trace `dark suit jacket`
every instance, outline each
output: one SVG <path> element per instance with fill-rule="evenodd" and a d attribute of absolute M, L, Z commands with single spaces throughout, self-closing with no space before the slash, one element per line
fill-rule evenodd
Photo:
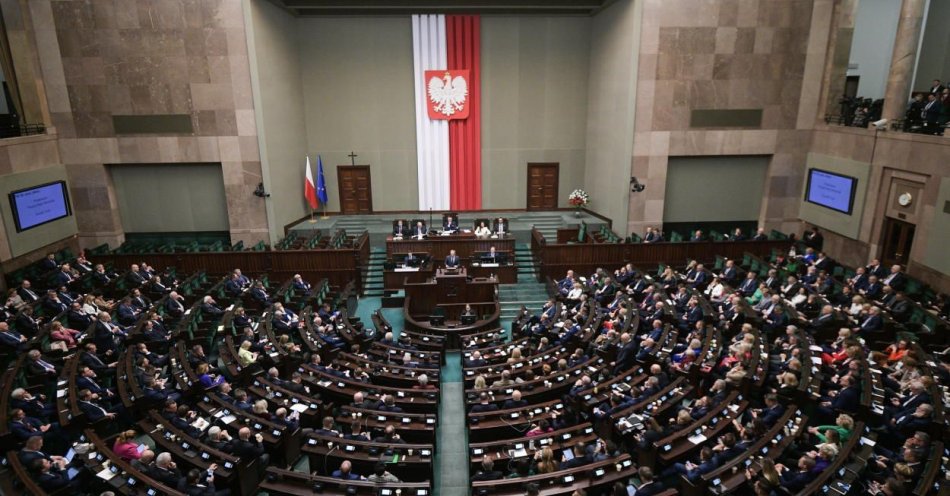
<path fill-rule="evenodd" d="M 405 236 L 410 234 L 411 230 L 409 227 L 404 224 L 401 227 L 397 225 L 393 225 L 393 236 Z"/>
<path fill-rule="evenodd" d="M 849 413 L 855 413 L 858 408 L 860 400 L 860 393 L 857 387 L 853 386 L 842 389 L 831 401 L 833 409 L 843 411 Z"/>

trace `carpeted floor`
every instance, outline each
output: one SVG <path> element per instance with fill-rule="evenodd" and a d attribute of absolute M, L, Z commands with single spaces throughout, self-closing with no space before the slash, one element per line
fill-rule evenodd
<path fill-rule="evenodd" d="M 437 434 L 436 456 L 434 462 L 434 493 L 438 496 L 465 496 L 469 494 L 469 455 L 463 382 L 462 377 L 461 356 L 459 352 L 446 353 L 445 362 L 440 373 L 440 401 Z"/>

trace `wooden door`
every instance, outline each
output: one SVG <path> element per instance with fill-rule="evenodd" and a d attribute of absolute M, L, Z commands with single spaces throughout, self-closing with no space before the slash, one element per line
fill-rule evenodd
<path fill-rule="evenodd" d="M 345 166 L 341 165 L 337 167 L 339 187 L 341 214 L 364 214 L 372 212 L 372 199 L 370 169 L 369 165 Z"/>
<path fill-rule="evenodd" d="M 885 220 L 884 231 L 882 243 L 882 252 L 881 261 L 886 266 L 890 266 L 896 264 L 906 265 L 909 259 L 916 227 L 914 224 L 887 217 Z"/>
<path fill-rule="evenodd" d="M 559 163 L 527 163 L 527 210 L 541 210 L 556 209 L 558 202 L 557 196 L 558 192 L 558 179 Z"/>

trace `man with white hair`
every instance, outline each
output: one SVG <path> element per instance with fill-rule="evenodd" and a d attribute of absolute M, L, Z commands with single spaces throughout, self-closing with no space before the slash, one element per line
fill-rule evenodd
<path fill-rule="evenodd" d="M 230 452 L 232 438 L 226 430 L 222 430 L 219 426 L 211 426 L 208 430 L 206 444 L 219 451 L 226 452 Z"/>
<path fill-rule="evenodd" d="M 210 295 L 205 295 L 202 301 L 201 310 L 203 314 L 212 317 L 216 317 L 220 316 L 224 314 L 224 310 L 219 307 L 215 301 Z"/>
<path fill-rule="evenodd" d="M 168 487 L 177 488 L 182 478 L 182 474 L 172 459 L 171 454 L 167 452 L 163 452 L 157 455 L 154 465 L 148 471 L 148 475 L 152 478 Z"/>
<path fill-rule="evenodd" d="M 426 374 L 422 374 L 417 377 L 418 384 L 413 386 L 413 389 L 425 390 L 429 390 L 436 389 L 435 385 L 429 383 L 429 379 Z"/>

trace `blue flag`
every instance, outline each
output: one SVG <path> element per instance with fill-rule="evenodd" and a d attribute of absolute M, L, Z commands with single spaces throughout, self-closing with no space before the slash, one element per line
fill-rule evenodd
<path fill-rule="evenodd" d="M 325 179 L 324 172 L 322 164 L 322 159 L 318 154 L 318 174 L 317 185 L 316 190 L 317 196 L 321 203 L 325 206 L 328 202 L 328 198 Z"/>

